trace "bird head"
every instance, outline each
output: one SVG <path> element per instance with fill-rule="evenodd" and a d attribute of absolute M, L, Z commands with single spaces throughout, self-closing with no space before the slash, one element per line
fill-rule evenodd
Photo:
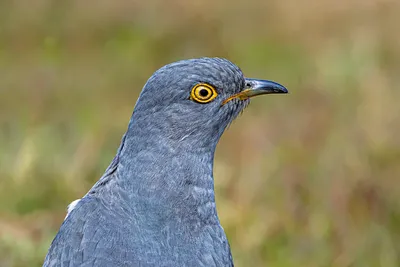
<path fill-rule="evenodd" d="M 141 127 L 154 128 L 153 135 L 157 132 L 171 140 L 177 140 L 182 145 L 202 147 L 217 143 L 224 130 L 249 103 L 251 97 L 266 94 L 279 94 L 288 92 L 284 86 L 271 81 L 245 78 L 240 68 L 228 60 L 219 58 L 201 58 L 180 61 L 164 66 L 152 75 L 144 87 L 136 104 L 131 124 L 138 120 L 142 121 Z"/>

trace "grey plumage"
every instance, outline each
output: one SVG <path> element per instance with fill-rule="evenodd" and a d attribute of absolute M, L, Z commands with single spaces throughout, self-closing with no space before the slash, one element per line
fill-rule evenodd
<path fill-rule="evenodd" d="M 142 90 L 117 154 L 105 173 L 83 198 L 71 209 L 50 247 L 43 266 L 234 266 L 228 242 L 218 218 L 215 204 L 213 174 L 213 161 L 216 145 L 224 130 L 249 102 L 248 97 L 231 97 L 243 92 L 246 88 L 264 90 L 260 93 L 286 93 L 286 89 L 281 85 L 266 81 L 262 81 L 264 88 L 254 80 L 246 80 L 239 68 L 228 60 L 216 58 L 201 58 L 181 61 L 164 66 L 152 75 Z M 200 83 L 212 85 L 219 94 L 214 100 L 206 104 L 198 103 L 190 99 L 191 88 Z M 233 100 L 224 103 L 229 97 Z"/>

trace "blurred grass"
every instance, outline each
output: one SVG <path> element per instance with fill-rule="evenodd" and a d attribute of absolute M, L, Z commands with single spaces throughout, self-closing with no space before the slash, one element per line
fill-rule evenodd
<path fill-rule="evenodd" d="M 215 177 L 219 215 L 230 240 L 236 266 L 264 266 L 353 267 L 400 266 L 400 105 L 400 36 L 397 29 L 400 6 L 399 2 L 387 0 L 313 1 L 210 1 L 194 2 L 178 1 L 66 1 L 34 0 L 29 3 L 19 0 L 2 0 L 0 4 L 0 266 L 41 266 L 48 247 L 64 218 L 66 206 L 73 200 L 82 196 L 101 175 L 115 153 L 130 116 L 137 97 L 146 80 L 158 67 L 179 59 L 206 56 L 227 57 L 239 65 L 247 76 L 277 80 L 286 85 L 292 93 L 284 97 L 274 96 L 257 99 L 224 135 L 217 152 Z"/>

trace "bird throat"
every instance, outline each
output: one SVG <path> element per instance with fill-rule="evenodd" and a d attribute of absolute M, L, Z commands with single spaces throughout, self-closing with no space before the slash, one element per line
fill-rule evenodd
<path fill-rule="evenodd" d="M 179 140 L 173 141 L 156 130 L 147 134 L 132 127 L 128 130 L 118 155 L 118 165 L 115 172 L 118 188 L 126 193 L 129 198 L 120 200 L 127 203 L 135 216 L 143 216 L 143 220 L 154 223 L 171 222 L 190 226 L 213 225 L 219 224 L 215 202 L 213 172 L 213 161 L 216 144 L 212 144 L 208 147 L 196 148 L 189 148 L 181 144 Z M 155 228 L 161 225 L 154 225 Z"/>

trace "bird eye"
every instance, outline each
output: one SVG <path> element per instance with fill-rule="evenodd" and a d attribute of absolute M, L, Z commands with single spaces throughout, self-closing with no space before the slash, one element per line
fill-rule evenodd
<path fill-rule="evenodd" d="M 214 87 L 210 86 L 210 85 L 202 83 L 203 84 L 198 84 L 193 87 L 190 96 L 191 100 L 195 101 L 199 103 L 208 103 L 210 102 L 217 97 L 218 94 L 217 93 Z"/>

